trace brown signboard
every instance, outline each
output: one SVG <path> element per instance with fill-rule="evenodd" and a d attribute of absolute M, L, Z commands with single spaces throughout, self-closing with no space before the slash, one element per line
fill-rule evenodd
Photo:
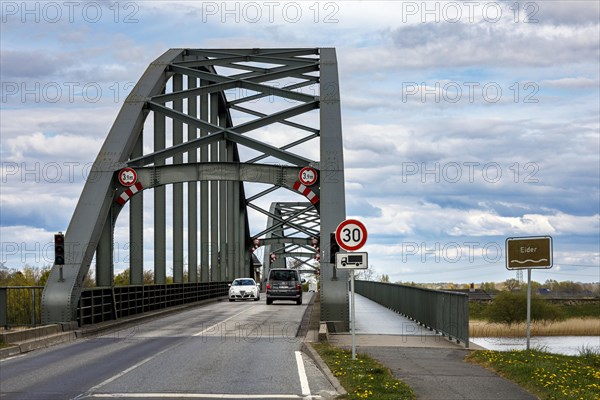
<path fill-rule="evenodd" d="M 506 239 L 506 268 L 509 269 L 548 268 L 552 268 L 552 238 L 549 236 L 541 237 L 530 237 L 510 238 Z"/>

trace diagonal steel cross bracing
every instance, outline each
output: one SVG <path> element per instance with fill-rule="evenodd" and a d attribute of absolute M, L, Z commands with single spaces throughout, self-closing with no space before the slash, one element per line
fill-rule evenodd
<path fill-rule="evenodd" d="M 318 247 L 320 218 L 317 210 L 311 203 L 301 202 L 273 202 L 268 212 L 262 211 L 268 215 L 267 228 L 263 231 L 258 233 L 257 237 L 263 235 L 267 237 L 258 243 L 264 246 L 264 277 L 268 276 L 269 270 L 273 268 L 300 267 L 304 265 L 310 267 L 311 271 L 316 272 L 319 268 L 319 264 L 311 261 L 318 260 L 320 256 Z"/>
<path fill-rule="evenodd" d="M 154 283 L 165 283 L 169 269 L 174 283 L 224 281 L 255 274 L 251 253 L 262 246 L 266 272 L 273 266 L 286 266 L 286 257 L 308 271 L 321 267 L 321 320 L 331 321 L 342 330 L 348 329 L 348 300 L 345 271 L 336 273 L 329 262 L 329 235 L 345 217 L 343 158 L 337 65 L 334 49 L 303 48 L 283 49 L 170 49 L 150 64 L 123 105 L 95 161 L 65 234 L 66 258 L 64 267 L 53 267 L 42 297 L 44 323 L 68 323 L 74 321 L 83 281 L 93 264 L 97 286 L 111 286 L 116 269 L 129 269 L 130 284 L 141 285 L 145 269 L 153 271 Z M 122 234 L 127 231 L 128 255 L 124 261 L 115 257 L 115 229 Z M 300 186 L 299 170 L 308 165 L 316 170 L 319 177 L 313 185 Z M 128 181 L 125 167 L 135 170 L 137 181 Z M 259 219 L 267 219 L 267 224 L 255 225 Z M 271 264 L 271 252 L 277 258 Z"/>

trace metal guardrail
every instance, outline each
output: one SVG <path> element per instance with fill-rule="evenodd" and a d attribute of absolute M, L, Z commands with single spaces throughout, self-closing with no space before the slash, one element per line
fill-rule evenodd
<path fill-rule="evenodd" d="M 98 323 L 110 320 L 114 320 L 128 316 L 198 301 L 227 295 L 229 282 L 203 282 L 199 283 L 169 284 L 162 284 L 131 286 L 99 287 L 83 289 L 77 310 L 77 321 L 80 326 Z"/>
<path fill-rule="evenodd" d="M 26 286 L 14 287 L 0 287 L 0 326 L 7 328 L 19 326 L 34 327 L 41 324 L 41 297 L 44 286 Z"/>
<path fill-rule="evenodd" d="M 356 280 L 355 285 L 355 291 L 360 294 L 431 329 L 453 339 L 464 342 L 465 346 L 469 348 L 469 331 L 468 294 L 443 291 L 387 283 Z"/>
<path fill-rule="evenodd" d="M 120 318 L 141 313 L 227 295 L 229 282 L 204 282 L 198 283 L 132 286 L 100 287 L 83 289 L 77 310 L 77 322 L 82 326 Z M 0 325 L 6 328 L 15 327 L 33 327 L 41 325 L 41 298 L 44 286 L 30 286 L 12 287 L 0 287 Z"/>

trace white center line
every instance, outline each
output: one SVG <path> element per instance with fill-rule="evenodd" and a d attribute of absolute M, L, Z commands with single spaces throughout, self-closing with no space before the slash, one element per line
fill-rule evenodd
<path fill-rule="evenodd" d="M 308 396 L 289 394 L 211 394 L 189 393 L 164 393 L 159 393 L 97 393 L 89 395 L 88 398 L 141 398 L 145 399 L 150 398 L 169 398 L 180 399 L 184 398 L 199 399 L 272 399 L 299 399 L 303 400 L 312 399 L 321 399 L 322 397 L 318 395 L 312 396 Z"/>
<path fill-rule="evenodd" d="M 211 326 L 193 335 L 193 337 L 196 337 L 201 335 L 206 332 L 211 330 L 219 325 L 224 323 L 240 315 L 248 312 L 248 308 L 253 308 L 257 306 L 252 306 L 247 308 L 246 308 L 238 313 L 230 317 Z"/>
<path fill-rule="evenodd" d="M 180 345 L 182 343 L 177 343 L 145 359 L 122 371 L 108 379 L 89 389 L 88 392 L 93 392 L 106 385 L 134 370 L 164 353 L 167 352 Z M 210 330 L 219 325 L 244 313 L 248 312 L 248 308 L 245 309 L 236 314 L 193 335 L 195 337 L 199 336 L 205 332 Z"/>

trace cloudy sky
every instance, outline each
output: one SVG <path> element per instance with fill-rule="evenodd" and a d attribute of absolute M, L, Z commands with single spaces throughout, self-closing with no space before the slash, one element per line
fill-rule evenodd
<path fill-rule="evenodd" d="M 148 64 L 170 48 L 285 47 L 336 47 L 342 100 L 347 215 L 362 220 L 370 231 L 366 249 L 375 274 L 389 274 L 391 281 L 460 282 L 502 281 L 516 276 L 505 268 L 504 242 L 507 237 L 550 235 L 554 242 L 554 268 L 533 271 L 533 280 L 600 282 L 600 174 L 599 3 L 595 1 L 554 1 L 518 2 L 512 1 L 296 2 L 279 1 L 257 2 L 128 1 L 112 2 L 1 2 L 1 165 L 0 220 L 1 261 L 5 267 L 46 266 L 52 257 L 52 233 L 66 229 L 87 175 L 123 101 Z M 121 262 L 126 244 L 117 244 Z M 152 254 L 147 255 L 146 268 L 151 268 Z M 250 227 L 255 232 L 263 229 L 263 224 Z"/>

